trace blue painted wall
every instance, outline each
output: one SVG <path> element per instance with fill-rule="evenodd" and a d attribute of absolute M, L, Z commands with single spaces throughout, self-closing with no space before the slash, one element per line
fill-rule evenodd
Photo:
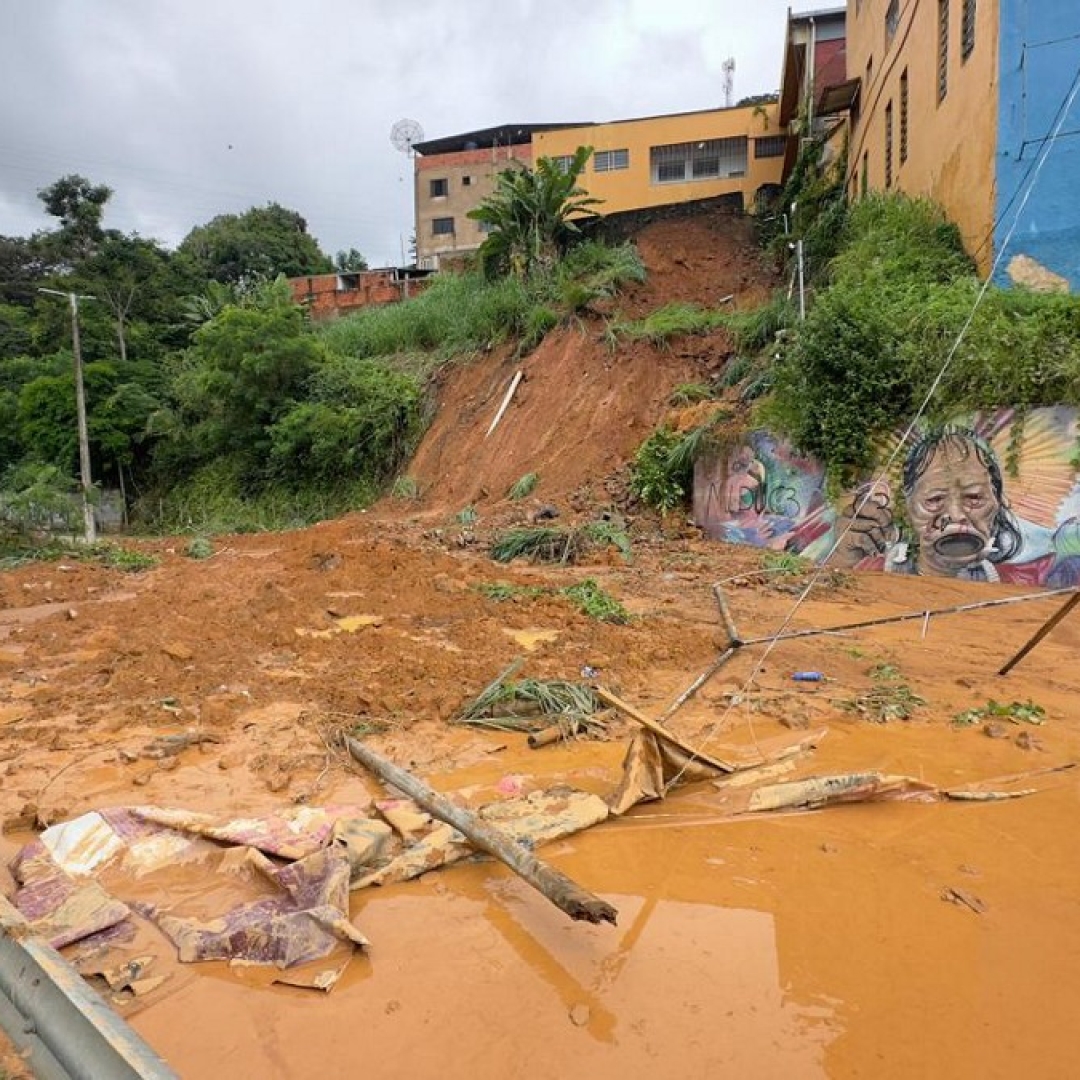
<path fill-rule="evenodd" d="M 994 281 L 1008 284 L 1007 263 L 1017 254 L 1026 254 L 1046 268 L 1069 280 L 1073 292 L 1080 292 L 1080 94 L 1074 100 L 1022 209 L 1021 204 L 1041 153 L 1080 74 L 1080 0 L 1000 0 L 999 117 L 996 181 L 995 256 L 1005 248 Z M 1015 222 L 1016 228 L 1005 249 L 1006 239 Z"/>

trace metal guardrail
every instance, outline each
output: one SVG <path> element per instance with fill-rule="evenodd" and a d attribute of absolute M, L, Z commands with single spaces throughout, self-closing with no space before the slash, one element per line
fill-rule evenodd
<path fill-rule="evenodd" d="M 0 1025 L 19 1050 L 27 1053 L 27 1064 L 40 1080 L 178 1080 L 178 1075 L 108 1004 L 88 987 L 81 976 L 49 945 L 33 935 L 24 917 L 0 895 Z"/>

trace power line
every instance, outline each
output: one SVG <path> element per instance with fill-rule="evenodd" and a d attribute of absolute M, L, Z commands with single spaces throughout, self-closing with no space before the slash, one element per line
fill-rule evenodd
<path fill-rule="evenodd" d="M 855 507 L 847 525 L 839 534 L 797 597 L 780 625 L 768 639 L 765 649 L 741 687 L 740 693 L 731 699 L 723 713 L 697 749 L 703 752 L 713 739 L 738 701 L 745 700 L 746 694 L 795 616 L 824 573 L 829 563 L 853 528 L 862 511 L 873 498 L 928 409 L 972 324 L 978 309 L 992 283 L 995 274 L 1004 257 L 1043 168 L 1060 135 L 1064 121 L 1080 90 L 1080 68 L 1053 129 L 1040 150 L 1034 169 L 1029 171 L 1025 188 L 1015 217 L 980 289 L 970 312 L 925 396 L 886 462 L 880 468 Z M 667 786 L 676 784 L 696 758 L 690 757 Z"/>

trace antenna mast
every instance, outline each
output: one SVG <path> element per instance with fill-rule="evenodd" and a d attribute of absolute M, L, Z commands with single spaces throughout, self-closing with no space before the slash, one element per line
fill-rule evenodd
<path fill-rule="evenodd" d="M 723 77 L 722 81 L 724 96 L 724 102 L 725 108 L 730 108 L 733 104 L 734 72 L 736 65 L 735 57 L 729 57 L 722 62 L 722 66 Z"/>

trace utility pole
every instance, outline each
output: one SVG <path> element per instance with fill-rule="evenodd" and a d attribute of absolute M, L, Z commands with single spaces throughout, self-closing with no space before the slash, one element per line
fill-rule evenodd
<path fill-rule="evenodd" d="M 70 305 L 72 321 L 72 339 L 73 349 L 81 484 L 85 542 L 92 545 L 96 540 L 96 527 L 91 499 L 92 481 L 89 448 L 78 311 L 80 300 L 94 300 L 96 297 L 39 287 L 38 292 L 67 298 Z"/>

